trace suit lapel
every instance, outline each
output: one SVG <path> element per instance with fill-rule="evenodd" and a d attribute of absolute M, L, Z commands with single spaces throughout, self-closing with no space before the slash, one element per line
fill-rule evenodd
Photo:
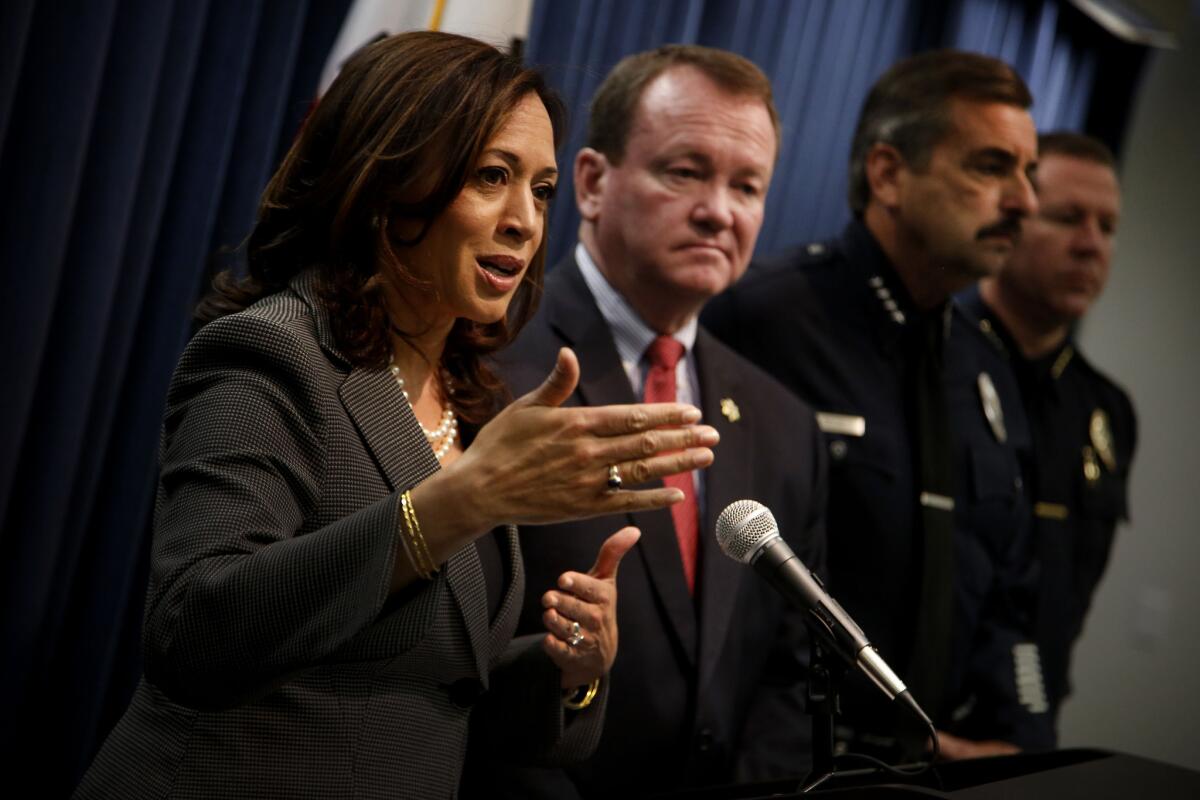
<path fill-rule="evenodd" d="M 317 294 L 313 275 L 307 271 L 292 282 L 291 288 L 312 307 L 318 341 L 331 359 L 350 369 L 338 392 L 342 405 L 362 436 L 366 448 L 371 454 L 392 491 L 416 486 L 441 468 L 428 443 L 410 407 L 389 370 L 352 367 L 337 347 L 324 307 Z M 473 654 L 481 676 L 486 676 L 490 651 L 485 580 L 476 549 L 469 545 L 449 559 L 444 568 L 446 582 L 455 600 L 470 638 Z"/>
<path fill-rule="evenodd" d="M 508 575 L 508 586 L 491 627 L 492 649 L 494 653 L 502 652 L 515 632 L 525 592 L 525 578 L 517 527 L 509 523 L 505 528 L 505 536 L 501 545 L 507 551 Z"/>
<path fill-rule="evenodd" d="M 340 399 L 393 491 L 416 486 L 441 468 L 429 445 L 411 409 L 389 371 L 380 369 L 353 368 L 339 390 Z M 490 650 L 485 579 L 475 546 L 467 546 L 451 557 L 443 567 L 446 582 L 455 600 L 471 641 L 473 656 L 481 676 L 486 676 Z"/>
<path fill-rule="evenodd" d="M 581 367 L 581 377 L 578 389 L 582 402 L 587 405 L 624 404 L 637 402 L 619 357 L 608 326 L 595 303 L 573 258 L 557 267 L 547 284 L 545 306 L 549 327 L 577 354 Z"/>
<path fill-rule="evenodd" d="M 416 419 L 396 382 L 388 370 L 354 367 L 338 390 L 340 399 L 390 486 L 394 490 L 414 486 L 439 469 L 439 463 L 428 445 Z"/>
<path fill-rule="evenodd" d="M 727 505 L 742 498 L 752 484 L 750 477 L 753 462 L 753 425 L 758 421 L 741 416 L 735 405 L 722 406 L 723 401 L 739 401 L 739 383 L 729 367 L 727 356 L 702 328 L 698 333 L 695 351 L 705 423 L 715 427 L 721 435 L 714 462 L 705 472 L 705 506 L 700 537 L 700 623 L 699 690 L 703 692 L 724 647 L 735 604 L 734 600 L 745 568 L 720 551 L 715 535 L 716 520 Z"/>
<path fill-rule="evenodd" d="M 637 402 L 619 357 L 608 326 L 600 312 L 574 260 L 570 258 L 555 268 L 553 278 L 547 281 L 545 314 L 550 327 L 579 357 L 582 373 L 578 391 L 583 402 L 591 406 Z M 685 581 L 673 521 L 668 509 L 628 514 L 629 523 L 641 529 L 642 536 L 636 548 L 640 555 L 681 649 L 694 661 L 696 652 L 697 636 L 695 609 Z"/>

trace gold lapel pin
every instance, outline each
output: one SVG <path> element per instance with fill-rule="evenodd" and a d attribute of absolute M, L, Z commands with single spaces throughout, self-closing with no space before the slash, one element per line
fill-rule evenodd
<path fill-rule="evenodd" d="M 733 398 L 722 398 L 720 402 L 721 413 L 732 423 L 736 423 L 741 417 L 739 408 Z"/>

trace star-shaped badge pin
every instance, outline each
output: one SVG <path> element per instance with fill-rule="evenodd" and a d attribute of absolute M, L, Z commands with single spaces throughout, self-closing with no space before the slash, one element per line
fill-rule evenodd
<path fill-rule="evenodd" d="M 721 413 L 732 423 L 737 422 L 741 417 L 739 408 L 733 398 L 722 398 L 720 405 Z"/>

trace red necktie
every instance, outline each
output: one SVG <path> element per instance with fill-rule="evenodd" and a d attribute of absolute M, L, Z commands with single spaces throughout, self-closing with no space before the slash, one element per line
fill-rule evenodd
<path fill-rule="evenodd" d="M 699 526 L 698 508 L 692 472 L 663 477 L 665 486 L 679 488 L 684 494 L 684 500 L 670 507 L 681 557 L 684 574 L 690 592 L 694 592 Z M 650 365 L 646 378 L 643 398 L 646 403 L 675 402 L 677 398 L 676 367 L 685 351 L 684 345 L 669 336 L 659 336 L 651 344 L 645 353 Z"/>

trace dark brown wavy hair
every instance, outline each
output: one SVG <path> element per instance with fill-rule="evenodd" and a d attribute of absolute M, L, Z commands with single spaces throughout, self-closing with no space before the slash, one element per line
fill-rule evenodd
<path fill-rule="evenodd" d="M 522 98 L 533 92 L 543 101 L 553 127 L 556 150 L 566 127 L 564 105 L 540 74 L 484 42 L 451 34 L 423 31 L 395 35 L 370 44 L 351 58 L 314 109 L 262 195 L 255 226 L 246 243 L 247 275 L 239 278 L 231 270 L 219 274 L 195 313 L 202 323 L 242 309 L 260 298 L 283 289 L 299 272 L 312 267 L 339 348 L 354 365 L 383 368 L 389 361 L 391 324 L 385 302 L 385 282 L 391 280 L 427 287 L 404 267 L 394 247 L 415 245 L 464 187 L 484 149 Z M 508 343 L 535 312 L 544 276 L 546 241 L 545 233 L 503 320 L 487 325 L 459 318 L 448 337 L 439 371 L 452 389 L 448 401 L 463 421 L 474 428 L 489 419 L 509 396 L 503 384 L 482 358 Z M 394 243 L 388 219 L 416 220 L 421 228 L 413 239 Z"/>

